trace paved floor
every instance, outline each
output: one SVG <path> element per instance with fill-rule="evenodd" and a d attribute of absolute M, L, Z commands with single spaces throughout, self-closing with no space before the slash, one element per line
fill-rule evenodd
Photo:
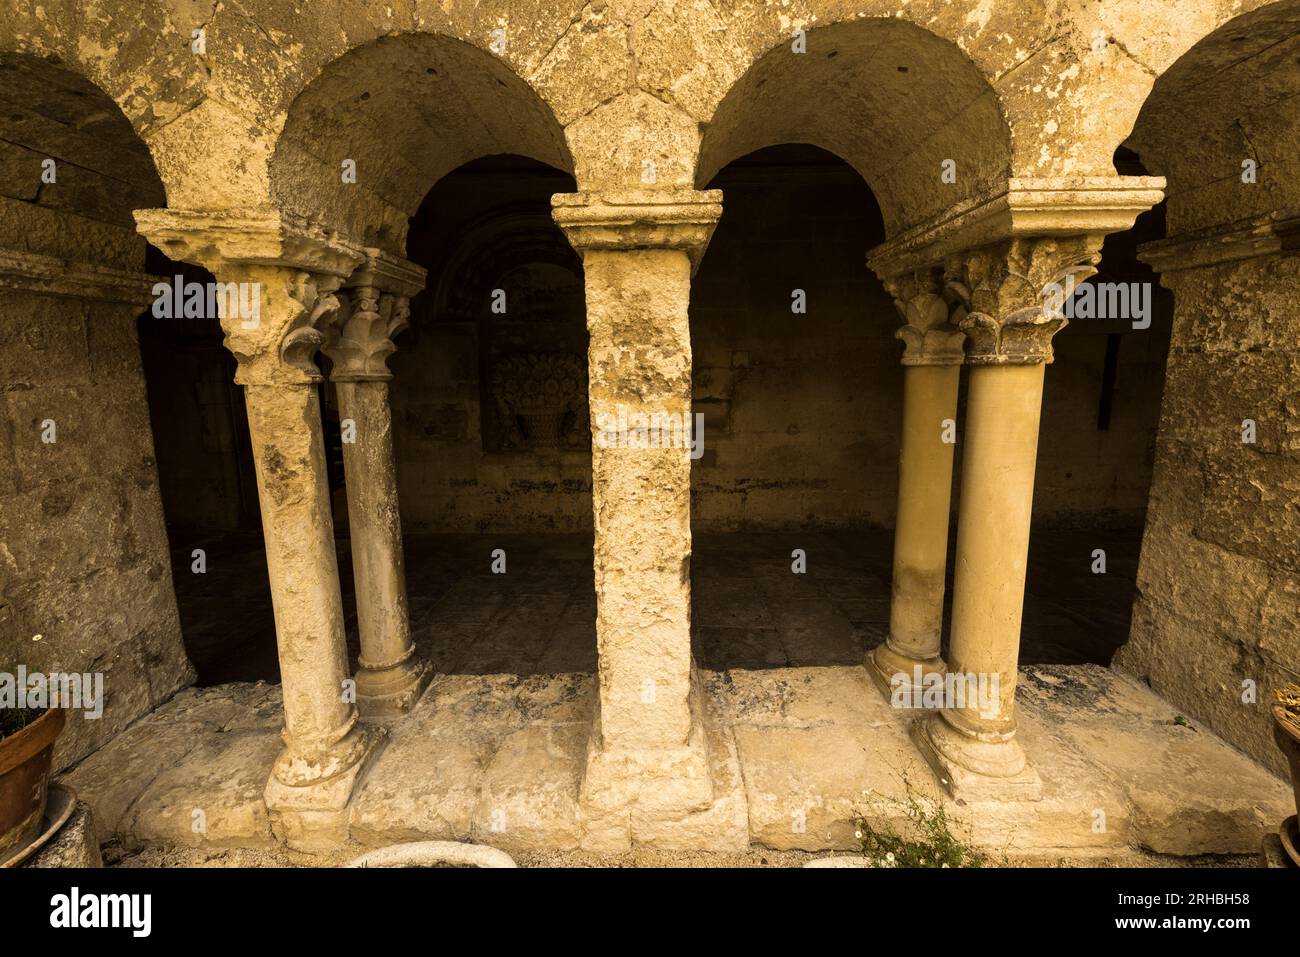
<path fill-rule="evenodd" d="M 700 534 L 695 537 L 693 563 L 693 642 L 699 666 L 715 671 L 856 664 L 887 633 L 893 533 L 884 529 L 829 532 Z M 417 645 L 440 673 L 537 675 L 595 671 L 595 612 L 589 535 L 413 535 L 405 543 L 412 626 Z M 1141 532 L 1038 528 L 1032 537 L 1022 641 L 1021 664 L 1106 664 L 1127 638 Z M 279 681 L 271 606 L 260 534 L 240 533 L 198 538 L 173 534 L 173 569 L 186 645 L 204 686 L 236 681 Z M 351 654 L 357 652 L 351 564 L 345 539 L 338 551 Z M 1092 574 L 1092 551 L 1100 547 L 1107 552 L 1107 574 Z M 499 548 L 506 551 L 506 574 L 491 574 L 491 552 Z M 790 554 L 797 547 L 807 554 L 807 573 L 793 574 Z M 194 547 L 207 554 L 207 574 L 190 572 Z"/>
<path fill-rule="evenodd" d="M 1025 667 L 1017 691 L 1019 738 L 1044 784 L 1039 801 L 950 800 L 907 736 L 917 712 L 891 707 L 858 665 L 705 672 L 700 675 L 715 805 L 725 810 L 735 845 L 784 850 L 852 849 L 857 818 L 904 833 L 908 799 L 943 803 L 953 833 L 984 848 L 992 858 L 1095 861 L 1139 849 L 1169 856 L 1258 854 L 1262 839 L 1293 809 L 1290 788 L 1133 680 L 1094 665 Z M 347 826 L 351 842 L 374 847 L 412 840 L 468 840 L 519 853 L 575 850 L 584 837 L 579 795 L 593 713 L 594 681 L 591 675 L 446 674 L 437 676 L 410 714 L 394 722 L 353 793 Z M 99 837 L 129 851 L 140 846 L 275 849 L 262 792 L 282 740 L 279 686 L 240 683 L 184 690 L 63 776 L 92 808 Z"/>

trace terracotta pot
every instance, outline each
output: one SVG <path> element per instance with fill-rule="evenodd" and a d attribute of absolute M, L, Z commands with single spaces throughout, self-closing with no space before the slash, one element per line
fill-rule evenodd
<path fill-rule="evenodd" d="M 529 410 L 517 413 L 529 446 L 551 448 L 561 445 L 562 428 L 567 412 L 562 409 L 558 411 L 552 410 Z"/>
<path fill-rule="evenodd" d="M 54 742 L 65 725 L 65 712 L 59 708 L 50 708 L 25 727 L 0 741 L 0 864 L 21 852 L 41 832 L 47 800 L 48 783 Z"/>
<path fill-rule="evenodd" d="M 1292 719 L 1287 718 L 1282 706 L 1274 706 L 1273 711 L 1275 741 L 1288 761 L 1297 812 L 1300 815 L 1300 726 Z"/>

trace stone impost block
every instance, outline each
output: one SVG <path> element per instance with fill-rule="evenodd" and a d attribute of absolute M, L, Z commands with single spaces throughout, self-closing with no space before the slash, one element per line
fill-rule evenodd
<path fill-rule="evenodd" d="M 700 263 L 722 211 L 722 194 L 720 190 L 646 189 L 626 191 L 563 193 L 552 197 L 553 217 L 575 248 L 584 255 L 593 250 L 676 249 L 687 252 L 694 271 Z"/>
<path fill-rule="evenodd" d="M 1164 177 L 1138 176 L 1070 176 L 1046 178 L 1009 178 L 1002 187 L 953 206 L 929 220 L 905 230 L 870 251 L 867 264 L 880 276 L 890 276 L 940 264 L 956 252 L 1017 238 L 1104 235 L 1129 229 L 1139 215 L 1163 200 L 1165 183 Z"/>

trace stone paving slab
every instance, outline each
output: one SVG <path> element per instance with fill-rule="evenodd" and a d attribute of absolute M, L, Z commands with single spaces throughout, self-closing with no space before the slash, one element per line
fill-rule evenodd
<path fill-rule="evenodd" d="M 1020 697 L 1027 711 L 1039 715 L 1057 738 L 1070 744 L 1123 792 L 1132 808 L 1134 836 L 1140 845 L 1157 853 L 1245 853 L 1258 846 L 1262 835 L 1290 813 L 1292 795 L 1284 783 L 1240 752 L 1226 745 L 1201 724 L 1180 715 L 1172 706 L 1134 679 L 1096 666 L 1041 666 L 1025 669 Z"/>
<path fill-rule="evenodd" d="M 593 679 L 587 675 L 532 676 L 522 679 L 512 675 L 439 675 L 407 718 L 398 723 L 354 795 L 351 815 L 353 839 L 376 846 L 403 839 L 485 840 L 498 846 L 575 847 L 577 836 L 577 790 L 592 714 Z"/>
<path fill-rule="evenodd" d="M 1054 848 L 1072 852 L 1134 845 L 1167 855 L 1256 853 L 1262 835 L 1286 815 L 1291 793 L 1286 784 L 1205 731 L 1181 725 L 1169 705 L 1134 681 L 1098 666 L 1043 666 L 1023 670 L 1017 701 L 1021 744 L 1044 780 L 1039 802 L 953 802 L 906 738 L 906 726 L 918 713 L 892 709 L 858 668 L 816 668 L 727 673 L 726 680 L 709 682 L 709 693 L 725 698 L 740 750 L 754 841 L 779 849 L 847 849 L 855 846 L 852 822 L 860 812 L 870 821 L 898 827 L 907 790 L 924 802 L 943 801 L 950 820 L 990 852 L 1014 855 Z"/>

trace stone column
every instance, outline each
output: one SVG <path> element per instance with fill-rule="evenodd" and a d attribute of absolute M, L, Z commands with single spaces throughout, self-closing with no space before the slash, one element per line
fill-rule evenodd
<path fill-rule="evenodd" d="M 947 421 L 955 422 L 965 335 L 950 323 L 950 302 L 939 271 L 926 269 L 893 279 L 885 283 L 906 323 L 895 335 L 905 343 L 903 408 L 889 636 L 866 657 L 867 671 L 887 698 L 913 689 L 916 675 L 942 674 L 945 668 L 940 652 L 953 463 L 954 442 L 944 441 Z"/>
<path fill-rule="evenodd" d="M 959 287 L 966 302 L 956 323 L 968 336 L 966 361 L 970 364 L 959 514 L 949 679 L 967 677 L 965 699 L 913 724 L 914 737 L 920 749 L 953 796 L 970 800 L 1038 799 L 1042 784 L 1017 741 L 1014 703 L 1038 434 L 1045 365 L 1052 361 L 1051 339 L 1065 324 L 1059 291 L 1067 275 L 1079 283 L 1095 272 L 1102 236 L 1081 236 L 1058 239 L 1015 239 L 967 253 L 957 271 L 966 281 Z"/>
<path fill-rule="evenodd" d="M 368 250 L 371 259 L 349 280 L 349 302 L 329 325 L 324 350 L 333 363 L 331 379 L 337 391 L 342 423 L 351 425 L 352 441 L 344 434 L 343 450 L 360 644 L 359 667 L 356 676 L 357 700 L 363 714 L 384 717 L 408 711 L 431 680 L 428 663 L 417 656 L 411 636 L 392 439 L 392 423 L 388 386 L 391 375 L 385 360 L 396 349 L 390 339 L 407 326 L 409 296 L 423 287 L 423 269 L 384 258 L 377 250 Z"/>
<path fill-rule="evenodd" d="M 238 359 L 236 381 L 244 386 L 257 479 L 279 653 L 284 709 L 283 748 L 274 763 L 264 797 L 276 832 L 291 845 L 306 850 L 328 845 L 346 837 L 346 804 L 375 734 L 361 725 L 348 686 L 348 664 L 317 385 L 321 378 L 313 357 L 325 338 L 320 328 L 339 304 L 334 291 L 363 257 L 360 251 L 276 216 L 237 218 L 226 215 L 150 210 L 136 213 L 141 232 L 171 256 L 205 264 L 222 284 L 217 294 L 227 346 Z"/>
<path fill-rule="evenodd" d="M 691 652 L 690 603 L 690 457 L 686 448 L 626 447 L 639 415 L 690 416 L 692 391 L 688 310 L 691 278 L 721 213 L 721 193 L 684 190 L 559 194 L 553 198 L 554 218 L 583 257 L 589 334 L 589 385 L 593 446 L 594 569 L 597 598 L 598 705 L 580 797 L 588 849 L 617 850 L 634 842 L 669 843 L 687 829 L 702 846 L 729 846 L 741 837 L 708 817 L 715 800 Z"/>

